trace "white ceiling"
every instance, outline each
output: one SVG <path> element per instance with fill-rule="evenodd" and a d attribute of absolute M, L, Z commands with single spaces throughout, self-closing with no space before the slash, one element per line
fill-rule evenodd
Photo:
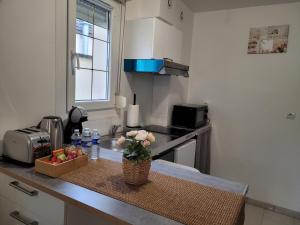
<path fill-rule="evenodd" d="M 228 9 L 241 8 L 254 6 L 258 6 L 276 4 L 293 2 L 297 2 L 300 1 L 300 0 L 183 0 L 186 4 L 188 6 L 195 12 L 211 11 L 216 10 Z"/>

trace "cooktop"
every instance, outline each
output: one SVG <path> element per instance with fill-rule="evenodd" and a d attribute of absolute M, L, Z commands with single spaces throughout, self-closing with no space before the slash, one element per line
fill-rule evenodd
<path fill-rule="evenodd" d="M 171 127 L 167 127 L 155 125 L 149 125 L 142 128 L 150 132 L 152 132 L 164 134 L 172 136 L 177 138 L 180 137 L 184 136 L 189 133 L 195 130 L 191 129 L 179 128 Z"/>

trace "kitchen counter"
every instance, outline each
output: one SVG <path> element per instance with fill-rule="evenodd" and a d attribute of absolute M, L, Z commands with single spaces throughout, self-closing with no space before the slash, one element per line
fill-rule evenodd
<path fill-rule="evenodd" d="M 186 134 L 178 136 L 175 136 L 153 132 L 154 133 L 156 138 L 156 142 L 155 143 L 151 145 L 151 152 L 153 156 L 157 155 L 165 151 L 181 144 L 190 139 L 203 134 L 211 130 L 211 124 L 207 124 L 207 125 L 197 129 L 186 132 Z"/>
<path fill-rule="evenodd" d="M 89 212 L 96 214 L 100 218 L 110 221 L 114 224 L 152 225 L 156 224 L 173 225 L 178 225 L 180 223 L 126 203 L 73 184 L 58 179 L 54 179 L 44 175 L 40 174 L 34 172 L 34 168 L 26 168 L 6 162 L 0 161 L 0 172 L 19 180 L 22 182 L 47 193 L 70 204 L 74 205 Z M 182 166 L 158 160 L 152 163 L 152 170 L 168 175 L 210 186 L 224 190 L 241 194 L 242 195 L 246 195 L 247 189 L 247 185 L 237 183 L 192 171 Z M 122 158 L 122 153 L 113 151 L 102 149 L 99 157 L 111 160 L 121 162 Z"/>

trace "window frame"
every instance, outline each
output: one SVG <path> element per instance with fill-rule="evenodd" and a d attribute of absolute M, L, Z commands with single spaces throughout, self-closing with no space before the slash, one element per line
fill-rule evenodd
<path fill-rule="evenodd" d="M 88 101 L 84 102 L 75 102 L 75 76 L 74 71 L 76 63 L 76 18 L 77 0 L 68 0 L 68 48 L 68 60 L 67 83 L 67 111 L 71 109 L 73 105 L 74 106 L 81 106 L 87 109 L 92 111 L 96 110 L 111 109 L 115 107 L 115 95 L 116 91 L 119 72 L 121 64 L 120 50 L 120 46 L 122 34 L 121 35 L 122 25 L 122 15 L 121 4 L 113 0 L 85 0 L 87 1 L 105 8 L 110 10 L 110 46 L 109 75 L 109 83 L 108 100 L 95 101 L 91 102 Z"/>

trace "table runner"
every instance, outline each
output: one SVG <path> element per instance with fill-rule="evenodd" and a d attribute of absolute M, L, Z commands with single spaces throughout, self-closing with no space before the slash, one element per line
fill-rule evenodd
<path fill-rule="evenodd" d="M 101 159 L 94 161 L 89 161 L 88 165 L 61 176 L 60 179 L 64 180 L 97 192 L 114 198 L 144 209 L 187 225 L 243 225 L 243 209 L 245 202 L 245 198 L 241 195 L 225 191 L 169 176 L 164 175 L 157 172 L 150 171 L 148 184 L 137 187 L 126 184 L 123 179 L 122 172 L 122 164 L 108 160 Z"/>

